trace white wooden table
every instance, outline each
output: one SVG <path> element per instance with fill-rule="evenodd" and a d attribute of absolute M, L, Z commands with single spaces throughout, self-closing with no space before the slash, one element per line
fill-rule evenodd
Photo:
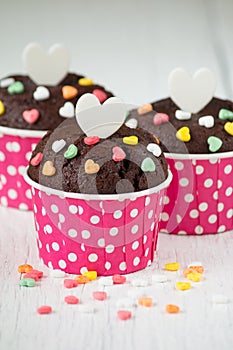
<path fill-rule="evenodd" d="M 127 276 L 127 284 L 103 287 L 108 294 L 108 300 L 101 302 L 92 300 L 92 292 L 99 289 L 98 280 L 82 286 L 69 290 L 63 287 L 63 280 L 50 277 L 48 269 L 42 265 L 38 257 L 33 222 L 33 216 L 31 212 L 21 212 L 11 209 L 0 207 L 0 344 L 0 350 L 13 350 L 46 349 L 55 350 L 72 349 L 104 350 L 127 349 L 131 350 L 144 349 L 169 350 L 173 349 L 186 350 L 202 349 L 209 350 L 231 350 L 233 346 L 233 280 L 232 276 L 233 254 L 233 232 L 222 234 L 198 237 L 172 236 L 161 234 L 155 261 L 148 269 Z M 182 267 L 186 267 L 190 261 L 202 261 L 206 271 L 202 282 L 194 284 L 191 290 L 183 292 L 174 290 L 175 281 L 179 280 L 182 272 L 165 272 L 170 280 L 164 284 L 151 284 L 151 273 L 163 272 L 163 267 L 166 262 L 179 261 Z M 138 306 L 133 308 L 133 318 L 127 321 L 121 321 L 116 317 L 117 308 L 116 303 L 119 298 L 127 297 L 129 290 L 135 288 L 129 282 L 136 278 L 142 278 L 150 281 L 149 286 L 144 288 L 146 295 L 152 297 L 155 302 L 153 307 L 149 308 Z M 45 277 L 33 288 L 19 287 L 20 277 L 17 271 L 17 266 L 24 263 L 31 263 L 34 267 L 44 271 Z M 68 305 L 64 303 L 64 296 L 72 294 L 80 298 L 80 302 L 95 306 L 96 310 L 93 314 L 79 313 L 79 305 Z M 166 314 L 164 310 L 167 303 L 174 303 L 180 305 L 181 313 L 174 315 Z M 212 304 L 212 298 L 213 294 L 222 294 L 228 296 L 230 300 L 228 304 Z M 49 315 L 38 315 L 36 311 L 38 307 L 45 304 L 53 306 L 53 313 Z"/>

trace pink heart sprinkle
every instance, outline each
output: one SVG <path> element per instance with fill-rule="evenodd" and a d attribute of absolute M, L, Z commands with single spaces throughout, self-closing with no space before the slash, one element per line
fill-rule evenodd
<path fill-rule="evenodd" d="M 39 276 L 38 275 L 34 273 L 29 272 L 25 274 L 24 273 L 23 278 L 31 278 L 35 280 L 36 281 L 40 280 L 39 279 Z"/>
<path fill-rule="evenodd" d="M 124 160 L 126 156 L 126 154 L 123 149 L 117 146 L 115 146 L 112 150 L 113 154 L 112 159 L 116 162 L 118 162 Z"/>
<path fill-rule="evenodd" d="M 121 320 L 126 320 L 131 318 L 132 317 L 132 313 L 130 311 L 124 310 L 119 310 L 117 313 L 118 318 Z"/>
<path fill-rule="evenodd" d="M 68 304 L 77 304 L 79 303 L 79 299 L 77 297 L 69 295 L 70 296 L 65 296 L 64 301 Z"/>
<path fill-rule="evenodd" d="M 116 284 L 124 284 L 126 281 L 126 277 L 118 274 L 116 274 L 112 276 L 113 283 Z"/>
<path fill-rule="evenodd" d="M 30 110 L 25 110 L 23 113 L 23 118 L 27 123 L 32 124 L 33 124 L 38 120 L 39 116 L 39 111 L 36 109 L 32 109 Z"/>
<path fill-rule="evenodd" d="M 39 165 L 43 157 L 43 154 L 40 152 L 39 152 L 31 159 L 30 163 L 32 166 L 36 166 Z"/>
<path fill-rule="evenodd" d="M 37 309 L 37 312 L 40 314 L 50 314 L 52 311 L 52 307 L 50 306 L 44 305 L 40 307 Z"/>
<path fill-rule="evenodd" d="M 65 279 L 64 282 L 64 286 L 67 288 L 73 288 L 78 286 L 78 282 L 74 279 Z"/>
<path fill-rule="evenodd" d="M 107 94 L 103 91 L 98 89 L 94 89 L 92 93 L 98 98 L 100 103 L 103 103 L 107 98 Z"/>
<path fill-rule="evenodd" d="M 163 113 L 156 113 L 153 119 L 153 123 L 156 125 L 162 124 L 162 123 L 170 121 L 169 120 L 169 116 L 167 114 Z"/>
<path fill-rule="evenodd" d="M 102 301 L 106 299 L 107 297 L 107 293 L 103 291 L 94 291 L 93 294 L 93 298 L 97 300 Z"/>
<path fill-rule="evenodd" d="M 84 139 L 84 143 L 87 145 L 93 145 L 99 142 L 100 138 L 97 136 L 91 136 L 89 137 L 85 137 Z"/>

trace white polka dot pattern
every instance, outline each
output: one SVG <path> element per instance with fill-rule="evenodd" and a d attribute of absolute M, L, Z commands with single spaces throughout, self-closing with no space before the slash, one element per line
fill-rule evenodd
<path fill-rule="evenodd" d="M 121 201 L 98 201 L 64 198 L 54 195 L 49 195 L 44 192 L 34 189 L 32 193 L 35 204 L 34 209 L 38 239 L 42 243 L 38 245 L 40 256 L 47 265 L 52 264 L 53 268 L 58 268 L 70 273 L 81 273 L 85 270 L 96 270 L 99 275 L 111 275 L 115 273 L 129 273 L 144 268 L 153 261 L 154 252 L 156 246 L 158 231 L 158 223 L 162 208 L 164 191 L 140 197 L 135 196 L 133 201 L 128 199 Z"/>
<path fill-rule="evenodd" d="M 171 170 L 175 176 L 174 176 L 171 184 L 167 191 L 166 196 L 169 200 L 165 200 L 164 205 L 163 212 L 161 216 L 160 230 L 164 232 L 180 234 L 194 234 L 198 235 L 212 233 L 219 233 L 233 229 L 233 220 L 232 216 L 233 200 L 233 158 L 218 158 L 216 154 L 216 158 L 209 160 L 177 160 L 167 159 Z"/>
<path fill-rule="evenodd" d="M 32 210 L 32 204 L 29 186 L 23 179 L 23 174 L 28 164 L 28 159 L 31 153 L 32 149 L 40 140 L 39 138 L 32 138 L 7 135 L 4 134 L 0 139 L 0 203 L 5 206 L 16 208 L 22 210 Z"/>

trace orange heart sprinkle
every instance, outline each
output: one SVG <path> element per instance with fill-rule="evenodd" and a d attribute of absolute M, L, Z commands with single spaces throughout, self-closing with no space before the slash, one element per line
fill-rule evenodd
<path fill-rule="evenodd" d="M 55 169 L 54 165 L 52 161 L 46 161 L 43 166 L 42 170 L 42 174 L 46 176 L 53 176 L 56 172 L 56 167 Z"/>
<path fill-rule="evenodd" d="M 78 93 L 78 89 L 72 86 L 68 85 L 64 86 L 63 85 L 62 90 L 63 98 L 67 100 L 71 99 L 77 96 Z"/>
<path fill-rule="evenodd" d="M 100 166 L 91 159 L 88 159 L 85 163 L 85 172 L 88 174 L 94 174 L 98 172 L 100 168 Z"/>

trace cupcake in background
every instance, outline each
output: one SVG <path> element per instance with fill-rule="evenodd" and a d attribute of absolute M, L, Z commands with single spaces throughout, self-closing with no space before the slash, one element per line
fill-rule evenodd
<path fill-rule="evenodd" d="M 51 130 L 55 128 L 67 118 L 73 118 L 75 113 L 75 105 L 78 99 L 86 92 L 95 94 L 101 103 L 113 95 L 101 86 L 96 84 L 90 79 L 78 74 L 68 72 L 69 68 L 69 56 L 67 50 L 60 45 L 53 45 L 47 54 L 38 44 L 30 44 L 24 49 L 23 58 L 27 73 L 27 75 L 10 75 L 0 80 L 0 203 L 5 206 L 13 207 L 24 210 L 31 209 L 31 195 L 29 186 L 24 181 L 22 175 L 35 146 L 41 139 L 47 130 Z"/>
<path fill-rule="evenodd" d="M 38 241 L 39 254 L 45 264 L 54 269 L 58 268 L 70 273 L 82 273 L 88 270 L 95 270 L 100 275 L 110 275 L 116 273 L 128 273 L 145 268 L 152 262 L 157 241 L 159 221 L 165 189 L 171 181 L 171 175 L 168 171 L 167 164 L 156 137 L 143 129 L 133 129 L 124 125 L 126 112 L 126 106 L 117 98 L 110 98 L 101 106 L 97 98 L 91 94 L 86 94 L 79 99 L 76 109 L 77 125 L 74 119 L 66 121 L 53 131 L 46 134 L 33 152 L 29 167 L 25 179 L 32 187 L 35 219 Z M 41 159 L 40 163 L 34 164 L 34 159 Z M 80 136 L 80 127 L 83 132 Z"/>
<path fill-rule="evenodd" d="M 213 73 L 206 69 L 199 69 L 192 78 L 186 71 L 180 68 L 173 70 L 169 77 L 169 85 L 170 97 L 152 103 L 131 111 L 127 123 L 134 123 L 140 127 L 155 133 L 161 141 L 161 146 L 173 174 L 172 184 L 168 190 L 162 215 L 161 230 L 168 233 L 185 234 L 203 234 L 224 232 L 233 229 L 233 187 L 232 183 L 233 167 L 233 101 L 213 97 L 216 83 Z"/>

